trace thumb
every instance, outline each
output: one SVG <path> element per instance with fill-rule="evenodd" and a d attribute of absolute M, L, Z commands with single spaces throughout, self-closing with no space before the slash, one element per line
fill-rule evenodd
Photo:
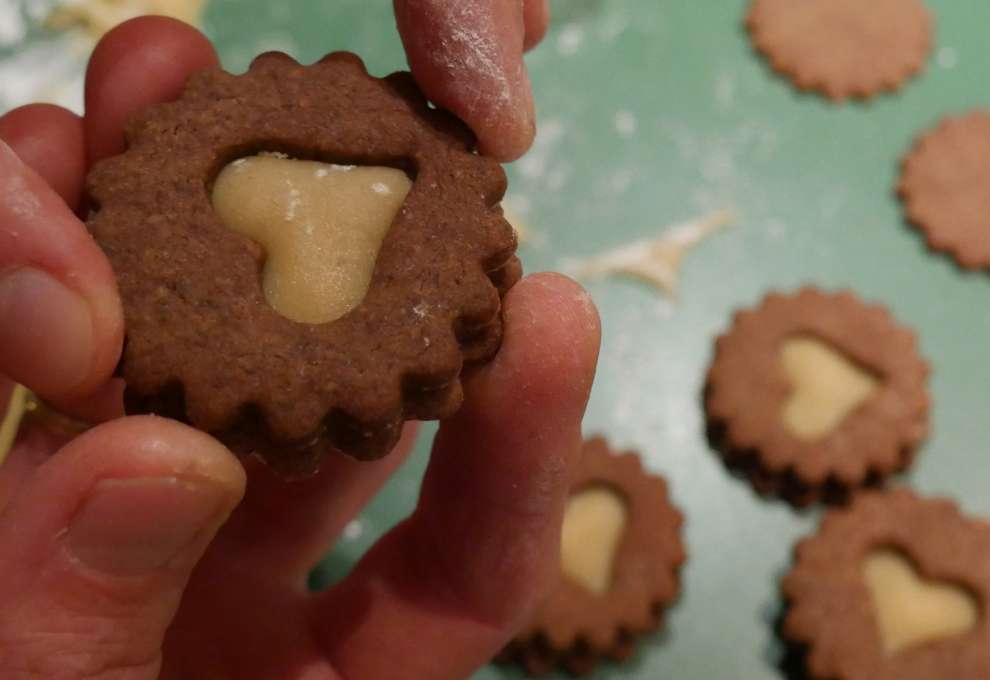
<path fill-rule="evenodd" d="M 85 433 L 43 464 L 15 495 L 0 518 L 0 663 L 0 677 L 12 677 L 29 668 L 33 677 L 119 678 L 126 668 L 126 678 L 152 680 L 158 677 L 164 633 L 175 613 L 192 570 L 217 531 L 244 494 L 244 471 L 231 453 L 211 437 L 174 422 L 151 416 L 118 420 Z"/>

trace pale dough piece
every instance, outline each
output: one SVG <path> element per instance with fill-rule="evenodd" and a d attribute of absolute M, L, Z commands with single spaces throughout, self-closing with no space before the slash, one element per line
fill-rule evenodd
<path fill-rule="evenodd" d="M 15 385 L 9 399 L 6 412 L 0 422 L 0 465 L 4 462 L 14 442 L 22 419 L 26 410 L 28 393 L 27 389 L 20 385 Z"/>
<path fill-rule="evenodd" d="M 235 161 L 222 170 L 213 187 L 212 202 L 221 221 L 229 228 L 256 240 L 266 252 L 262 287 L 269 302 L 281 314 L 298 322 L 318 324 L 337 320 L 359 304 L 367 292 L 382 243 L 412 184 L 405 172 L 389 167 L 346 166 L 290 159 L 281 155 L 265 154 Z"/>
<path fill-rule="evenodd" d="M 958 585 L 931 581 L 921 578 L 909 558 L 899 551 L 884 548 L 868 555 L 864 564 L 864 576 L 871 595 L 876 618 L 886 653 L 892 655 L 913 646 L 965 633 L 976 627 L 979 617 L 979 606 L 971 593 Z"/>
<path fill-rule="evenodd" d="M 654 239 L 637 241 L 580 262 L 575 270 L 576 277 L 597 278 L 609 275 L 625 275 L 644 281 L 672 298 L 678 294 L 682 261 L 686 253 L 718 230 L 732 224 L 736 218 L 734 212 L 722 210 L 691 221 L 669 227 Z"/>
<path fill-rule="evenodd" d="M 833 432 L 849 414 L 875 393 L 879 386 L 878 379 L 854 363 L 830 345 L 810 336 L 795 336 L 785 340 L 780 351 L 780 361 L 792 389 L 783 411 L 783 424 L 792 434 L 802 440 L 813 441 Z"/>
<path fill-rule="evenodd" d="M 611 589 L 614 558 L 627 522 L 627 507 L 623 499 L 612 489 L 606 486 L 595 486 L 583 490 L 571 496 L 567 504 L 562 531 L 561 552 L 561 562 L 563 573 L 569 578 L 591 592 L 602 596 Z"/>
<path fill-rule="evenodd" d="M 127 20 L 146 15 L 168 16 L 192 25 L 198 25 L 206 0 L 70 0 L 55 7 L 45 21 L 46 26 L 55 29 L 78 27 L 88 33 L 96 41 L 114 27 Z"/>

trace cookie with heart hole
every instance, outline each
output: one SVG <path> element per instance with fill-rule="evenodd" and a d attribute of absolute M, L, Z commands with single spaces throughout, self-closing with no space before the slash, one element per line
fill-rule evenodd
<path fill-rule="evenodd" d="M 903 161 L 901 175 L 897 189 L 905 207 L 907 220 L 922 231 L 931 250 L 949 253 L 965 270 L 990 269 L 990 168 L 986 161 L 990 151 L 990 110 L 976 110 L 960 116 L 946 118 L 933 128 L 921 135 Z"/>
<path fill-rule="evenodd" d="M 746 19 L 746 25 L 755 48 L 765 55 L 774 70 L 787 77 L 800 89 L 816 91 L 837 102 L 850 98 L 866 99 L 882 91 L 893 91 L 921 70 L 931 49 L 934 21 L 921 0 L 752 0 Z"/>
<path fill-rule="evenodd" d="M 589 672 L 604 658 L 620 661 L 633 655 L 640 637 L 661 626 L 664 610 L 674 602 L 680 591 L 678 572 L 686 557 L 680 535 L 683 516 L 669 501 L 665 480 L 645 472 L 636 453 L 613 453 L 603 438 L 591 438 L 584 443 L 582 463 L 573 483 L 563 525 L 561 548 L 561 577 L 557 588 L 500 656 L 500 661 L 520 663 L 531 675 L 542 675 L 559 666 L 579 675 Z"/>
<path fill-rule="evenodd" d="M 928 430 L 928 365 L 919 354 L 914 332 L 898 324 L 884 307 L 862 303 L 852 292 L 828 293 L 809 287 L 790 295 L 770 293 L 757 308 L 736 312 L 731 329 L 717 339 L 714 358 L 707 375 L 704 397 L 709 436 L 731 470 L 749 479 L 759 493 L 778 495 L 800 507 L 819 500 L 841 501 L 855 488 L 880 484 L 889 476 L 908 467 Z"/>
<path fill-rule="evenodd" d="M 398 439 L 404 419 L 440 419 L 457 411 L 462 398 L 460 378 L 463 365 L 490 360 L 499 346 L 502 330 L 500 300 L 520 275 L 515 236 L 499 205 L 506 188 L 506 176 L 498 163 L 475 153 L 475 138 L 465 125 L 444 111 L 431 109 L 407 72 L 375 79 L 354 54 L 336 53 L 309 67 L 281 54 L 262 55 L 243 76 L 212 68 L 193 75 L 178 101 L 148 108 L 128 122 L 126 153 L 99 163 L 87 178 L 95 209 L 87 223 L 115 269 L 126 316 L 126 344 L 119 370 L 127 382 L 126 403 L 129 413 L 156 413 L 177 418 L 215 435 L 240 454 L 256 453 L 287 474 L 309 471 L 334 448 L 366 460 L 386 454 Z"/>
<path fill-rule="evenodd" d="M 904 488 L 886 492 L 869 491 L 857 495 L 850 506 L 825 513 L 818 533 L 797 545 L 794 569 L 783 579 L 783 590 L 789 605 L 781 630 L 786 639 L 801 648 L 811 680 L 979 680 L 990 677 L 990 628 L 984 615 L 990 599 L 990 522 L 963 516 L 952 502 L 942 499 L 925 499 Z"/>

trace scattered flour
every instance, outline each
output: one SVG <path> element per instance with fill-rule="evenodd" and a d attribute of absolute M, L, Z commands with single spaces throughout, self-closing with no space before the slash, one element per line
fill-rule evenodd
<path fill-rule="evenodd" d="M 614 116 L 614 126 L 616 131 L 621 137 L 628 138 L 633 137 L 637 131 L 638 123 L 636 116 L 632 112 L 625 110 L 618 110 Z"/>
<path fill-rule="evenodd" d="M 562 56 L 571 56 L 577 53 L 584 41 L 585 36 L 585 32 L 583 28 L 576 24 L 570 24 L 562 27 L 557 37 L 556 44 L 558 53 Z"/>

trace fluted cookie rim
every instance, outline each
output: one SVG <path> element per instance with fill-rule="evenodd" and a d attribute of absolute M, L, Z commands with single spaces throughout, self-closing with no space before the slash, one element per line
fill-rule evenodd
<path fill-rule="evenodd" d="M 431 107 L 407 72 L 375 79 L 356 55 L 337 52 L 308 67 L 273 52 L 257 59 L 243 76 L 213 68 L 194 73 L 178 100 L 150 107 L 134 116 L 127 125 L 127 151 L 97 164 L 86 179 L 94 207 L 87 224 L 114 266 L 124 306 L 128 337 L 118 372 L 126 379 L 128 412 L 153 412 L 177 418 L 212 433 L 241 454 L 258 453 L 278 467 L 309 467 L 334 448 L 368 460 L 386 454 L 398 439 L 403 420 L 442 418 L 455 413 L 462 399 L 460 376 L 464 363 L 485 361 L 496 353 L 502 334 L 501 298 L 520 276 L 515 236 L 499 205 L 506 188 L 505 172 L 497 162 L 476 154 L 474 135 L 451 114 Z M 409 172 L 414 183 L 382 246 L 368 294 L 360 305 L 339 320 L 320 325 L 298 324 L 275 313 L 261 293 L 257 248 L 247 239 L 226 229 L 212 210 L 208 188 L 227 162 L 263 150 L 334 162 L 391 165 Z"/>

